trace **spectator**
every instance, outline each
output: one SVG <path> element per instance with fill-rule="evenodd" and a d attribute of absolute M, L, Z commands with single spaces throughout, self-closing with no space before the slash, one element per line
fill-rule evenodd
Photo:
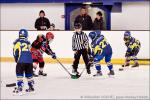
<path fill-rule="evenodd" d="M 55 30 L 55 24 L 51 23 L 50 26 L 50 30 Z"/>
<path fill-rule="evenodd" d="M 39 30 L 46 30 L 50 28 L 50 24 L 49 19 L 48 20 L 45 16 L 44 18 L 45 14 L 45 13 L 42 9 L 39 13 L 39 15 L 40 17 L 36 19 L 35 26 L 36 29 Z"/>
<path fill-rule="evenodd" d="M 96 17 L 93 24 L 93 29 L 96 30 L 105 30 L 104 23 L 101 11 L 99 11 L 96 13 Z"/>
<path fill-rule="evenodd" d="M 76 23 L 81 23 L 83 31 L 84 30 L 91 30 L 92 28 L 92 21 L 91 16 L 89 16 L 87 12 L 88 12 L 86 8 L 87 7 L 81 7 L 80 11 L 80 15 L 78 15 L 75 19 L 74 25 Z"/>
<path fill-rule="evenodd" d="M 51 23 L 50 26 L 51 27 L 47 30 L 54 31 L 58 31 L 60 30 L 55 28 L 55 24 L 53 23 Z"/>
<path fill-rule="evenodd" d="M 49 30 L 52 31 L 56 30 L 55 29 L 55 24 L 51 23 L 50 26 Z"/>

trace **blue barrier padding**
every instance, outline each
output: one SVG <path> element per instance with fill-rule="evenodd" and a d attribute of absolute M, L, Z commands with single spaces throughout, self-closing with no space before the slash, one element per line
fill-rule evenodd
<path fill-rule="evenodd" d="M 0 3 L 81 3 L 86 2 L 99 3 L 103 3 L 105 5 L 113 5 L 114 2 L 133 2 L 146 1 L 150 1 L 148 0 L 0 0 Z"/>

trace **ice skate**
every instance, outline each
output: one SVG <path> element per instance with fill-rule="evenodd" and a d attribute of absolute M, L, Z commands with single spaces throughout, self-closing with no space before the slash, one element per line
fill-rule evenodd
<path fill-rule="evenodd" d="M 87 69 L 87 73 L 90 74 L 91 74 L 91 70 L 89 69 Z"/>
<path fill-rule="evenodd" d="M 48 75 L 45 73 L 42 72 L 44 71 L 39 71 L 39 75 L 46 76 Z"/>
<path fill-rule="evenodd" d="M 119 71 L 123 71 L 124 69 L 122 66 L 120 69 L 119 67 Z"/>
<path fill-rule="evenodd" d="M 38 75 L 34 73 L 33 74 L 34 77 L 38 77 Z"/>
<path fill-rule="evenodd" d="M 139 67 L 139 63 L 135 63 L 132 67 L 131 65 L 131 68 Z"/>
<path fill-rule="evenodd" d="M 102 76 L 102 72 L 101 71 L 97 71 L 97 72 L 94 76 L 93 74 L 94 77 L 98 76 Z"/>
<path fill-rule="evenodd" d="M 110 75 L 108 76 L 115 75 L 114 70 L 109 70 L 111 71 L 107 74 Z"/>
<path fill-rule="evenodd" d="M 33 77 L 38 77 L 39 75 L 38 76 L 38 71 L 35 69 L 33 69 Z"/>
<path fill-rule="evenodd" d="M 27 90 L 26 88 L 26 92 L 34 92 L 34 90 L 33 86 L 30 86 Z"/>
<path fill-rule="evenodd" d="M 23 92 L 23 88 L 21 86 L 19 87 L 15 87 L 13 91 L 13 95 L 20 95 L 20 96 L 24 94 Z"/>
<path fill-rule="evenodd" d="M 77 69 L 72 69 L 72 74 L 75 75 L 79 75 L 79 71 L 78 73 Z"/>

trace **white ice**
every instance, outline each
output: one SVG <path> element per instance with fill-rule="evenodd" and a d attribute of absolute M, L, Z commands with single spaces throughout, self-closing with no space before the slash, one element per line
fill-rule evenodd
<path fill-rule="evenodd" d="M 102 65 L 102 69 L 103 75 L 102 77 L 92 77 L 92 75 L 96 72 L 94 67 L 91 68 L 92 74 L 91 76 L 90 76 L 86 74 L 86 69 L 82 76 L 78 79 L 71 79 L 61 66 L 58 64 L 52 64 L 46 63 L 44 71 L 49 75 L 47 77 L 43 77 L 41 76 L 37 78 L 34 78 L 35 82 L 35 93 L 33 94 L 28 94 L 21 96 L 13 96 L 12 92 L 14 88 L 15 87 L 6 87 L 5 85 L 9 83 L 13 83 L 16 82 L 15 71 L 15 63 L 1 63 L 1 99 L 119 99 L 117 100 L 125 99 L 141 99 L 145 100 L 150 98 L 149 95 L 149 66 L 147 65 L 141 65 L 139 68 L 135 68 L 129 69 L 125 71 L 118 71 L 118 68 L 122 65 L 114 65 L 115 75 L 115 77 L 111 78 L 107 76 L 108 70 L 109 69 L 105 66 L 107 65 Z M 67 69 L 71 72 L 71 64 L 64 64 Z M 79 71 L 81 72 L 84 67 L 84 65 L 79 65 Z M 27 85 L 25 83 L 25 89 Z"/>

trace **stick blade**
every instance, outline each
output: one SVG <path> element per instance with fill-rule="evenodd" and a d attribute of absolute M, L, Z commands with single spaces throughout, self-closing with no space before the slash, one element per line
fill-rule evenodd
<path fill-rule="evenodd" d="M 16 83 L 12 83 L 10 84 L 6 84 L 6 87 L 12 87 L 16 86 Z"/>
<path fill-rule="evenodd" d="M 71 75 L 71 78 L 73 79 L 77 79 L 81 76 L 79 75 Z"/>

